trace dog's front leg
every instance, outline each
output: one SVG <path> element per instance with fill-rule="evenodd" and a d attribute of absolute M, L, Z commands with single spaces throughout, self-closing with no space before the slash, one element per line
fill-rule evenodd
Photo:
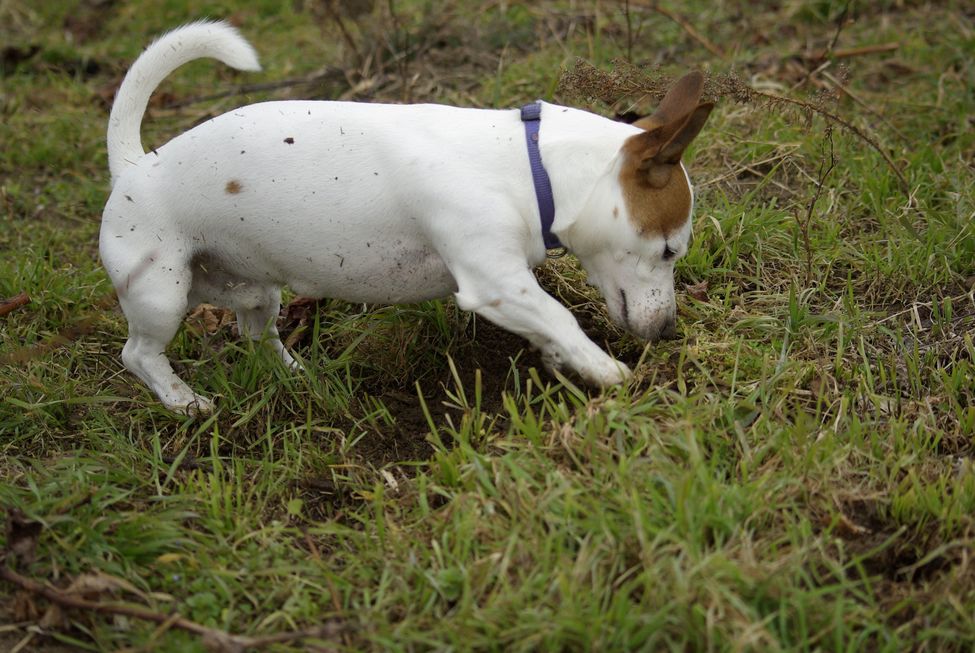
<path fill-rule="evenodd" d="M 565 366 L 575 371 L 588 383 L 602 387 L 623 382 L 632 375 L 627 366 L 608 355 L 586 336 L 571 313 L 562 305 L 539 287 L 535 278 L 522 261 L 519 265 L 494 265 L 454 272 L 459 287 L 455 297 L 461 309 L 473 311 L 500 326 L 527 339 L 542 352 L 543 362 L 551 369 L 559 369 Z"/>

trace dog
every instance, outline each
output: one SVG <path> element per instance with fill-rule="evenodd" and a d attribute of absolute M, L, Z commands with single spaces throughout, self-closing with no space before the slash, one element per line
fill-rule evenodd
<path fill-rule="evenodd" d="M 411 303 L 453 294 L 457 304 L 530 341 L 550 369 L 570 368 L 588 383 L 602 387 L 627 381 L 632 372 L 587 338 L 569 311 L 540 288 L 531 270 L 546 260 L 546 245 L 558 244 L 575 254 L 603 297 L 612 321 L 648 342 L 675 336 L 674 264 L 687 250 L 695 196 L 680 157 L 704 125 L 713 105 L 702 101 L 703 76 L 694 71 L 672 85 L 654 114 L 629 125 L 580 110 L 538 101 L 521 111 L 321 101 L 274 101 L 243 106 L 210 119 L 146 154 L 140 142 L 141 121 L 152 92 L 166 76 L 191 59 L 213 58 L 242 71 L 261 70 L 254 49 L 230 24 L 205 21 L 182 26 L 158 38 L 139 56 L 121 83 L 108 120 L 107 147 L 112 189 L 101 220 L 100 254 L 128 322 L 128 337 L 121 354 L 125 367 L 145 382 L 168 409 L 185 414 L 209 414 L 214 406 L 177 377 L 164 353 L 189 308 L 203 301 L 233 308 L 242 336 L 265 340 L 289 367 L 297 364 L 280 340 L 275 325 L 283 285 L 302 295 L 371 303 Z"/>

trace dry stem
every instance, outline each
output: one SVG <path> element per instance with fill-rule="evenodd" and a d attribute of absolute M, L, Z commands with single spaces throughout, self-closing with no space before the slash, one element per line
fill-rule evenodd
<path fill-rule="evenodd" d="M 346 629 L 343 625 L 335 622 L 312 628 L 263 636 L 250 636 L 238 635 L 199 624 L 174 614 L 160 613 L 140 605 L 93 601 L 55 588 L 22 575 L 9 568 L 0 557 L 0 578 L 33 594 L 39 595 L 52 602 L 64 607 L 106 614 L 119 615 L 157 623 L 169 628 L 174 627 L 201 636 L 206 645 L 217 651 L 229 653 L 236 653 L 255 648 L 261 648 L 276 644 L 311 638 L 330 639 L 337 637 Z"/>

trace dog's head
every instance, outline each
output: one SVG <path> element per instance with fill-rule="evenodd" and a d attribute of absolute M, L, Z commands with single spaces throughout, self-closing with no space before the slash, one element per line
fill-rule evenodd
<path fill-rule="evenodd" d="M 588 233 L 579 233 L 572 248 L 589 275 L 589 281 L 603 293 L 612 320 L 639 337 L 652 341 L 676 336 L 676 304 L 674 286 L 674 264 L 686 252 L 690 235 L 693 192 L 681 159 L 682 154 L 704 125 L 713 105 L 700 102 L 704 80 L 700 73 L 691 73 L 680 79 L 668 92 L 654 114 L 635 122 L 634 127 L 642 129 L 625 140 L 608 175 L 597 184 L 584 211 L 587 218 L 573 226 Z"/>

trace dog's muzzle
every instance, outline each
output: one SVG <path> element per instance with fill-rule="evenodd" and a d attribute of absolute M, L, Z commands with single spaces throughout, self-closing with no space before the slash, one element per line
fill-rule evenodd
<path fill-rule="evenodd" d="M 619 293 L 620 305 L 620 313 L 618 322 L 632 334 L 641 339 L 651 342 L 656 342 L 662 340 L 672 340 L 678 338 L 676 316 L 674 312 L 652 314 L 649 320 L 642 324 L 636 322 L 632 313 L 630 303 L 625 290 L 621 289 Z"/>
<path fill-rule="evenodd" d="M 653 320 L 646 325 L 639 328 L 630 327 L 631 333 L 649 342 L 656 342 L 662 340 L 673 340 L 678 338 L 676 316 L 672 315 L 665 315 L 658 319 Z"/>

